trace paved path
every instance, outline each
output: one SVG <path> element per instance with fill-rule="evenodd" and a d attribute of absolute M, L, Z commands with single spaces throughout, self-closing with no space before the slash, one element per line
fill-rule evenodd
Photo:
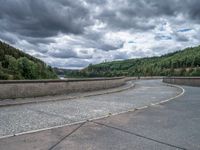
<path fill-rule="evenodd" d="M 151 106 L 145 109 L 138 110 L 91 121 L 87 121 L 79 124 L 52 129 L 39 132 L 6 138 L 0 140 L 0 149 L 5 150 L 25 149 L 28 150 L 36 149 L 41 150 L 80 150 L 84 149 L 99 150 L 106 150 L 110 149 L 116 150 L 120 149 L 152 150 L 200 150 L 200 88 L 184 86 L 185 94 L 169 102 Z M 94 110 L 104 107 L 112 112 L 116 112 L 135 107 L 139 107 L 151 103 L 155 103 L 169 97 L 174 96 L 181 92 L 177 89 L 172 87 L 165 86 L 159 81 L 138 81 L 136 84 L 136 88 L 129 91 L 108 95 L 104 95 L 104 99 L 98 100 L 98 97 L 93 98 L 94 101 L 101 101 L 95 104 L 105 103 L 104 100 L 112 103 L 114 105 L 105 106 L 107 105 L 101 105 Z M 114 100 L 121 105 L 114 104 Z M 85 103 L 90 99 L 84 99 Z M 108 109 L 113 106 L 116 109 Z M 166 92 L 162 92 L 164 88 Z M 158 95 L 154 92 L 157 91 Z M 126 99 L 132 99 L 129 101 Z M 132 105 L 129 107 L 126 105 Z M 95 115 L 90 117 L 96 117 Z M 94 107 L 88 106 L 90 108 Z"/>
<path fill-rule="evenodd" d="M 87 120 L 88 119 L 96 118 L 106 116 L 110 114 L 118 113 L 132 109 L 142 107 L 151 103 L 155 103 L 160 101 L 174 96 L 181 92 L 180 89 L 164 85 L 160 80 L 148 80 L 144 81 L 137 81 L 135 87 L 135 88 L 122 92 L 96 96 L 82 98 L 55 102 L 50 102 L 34 104 L 30 104 L 8 107 L 0 107 L 0 136 L 11 135 L 29 131 L 34 130 L 63 125 Z"/>

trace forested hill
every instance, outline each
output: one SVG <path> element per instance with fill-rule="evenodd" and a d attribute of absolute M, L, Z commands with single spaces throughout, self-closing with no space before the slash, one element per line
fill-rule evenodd
<path fill-rule="evenodd" d="M 25 79 L 52 79 L 57 78 L 57 75 L 56 75 L 51 67 L 47 65 L 42 61 L 23 52 L 1 41 L 0 42 L 0 80 L 4 80 Z"/>
<path fill-rule="evenodd" d="M 70 73 L 72 74 L 67 74 L 68 77 L 72 75 L 78 77 L 103 77 L 124 76 L 200 76 L 200 46 L 197 47 L 189 48 L 184 49 L 184 50 L 171 53 L 158 57 L 142 58 L 125 60 L 123 61 L 119 61 L 107 62 L 95 65 L 90 65 L 86 68 L 78 72 Z"/>

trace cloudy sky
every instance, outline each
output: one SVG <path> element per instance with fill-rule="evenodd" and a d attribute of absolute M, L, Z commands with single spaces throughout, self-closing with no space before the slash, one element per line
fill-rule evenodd
<path fill-rule="evenodd" d="M 85 67 L 91 63 L 95 64 L 105 61 L 118 60 L 150 56 L 160 55 L 187 47 L 199 45 L 200 41 L 200 0 L 0 0 L 0 39 L 36 57 L 41 59 L 50 65 L 63 68 L 79 69 Z"/>

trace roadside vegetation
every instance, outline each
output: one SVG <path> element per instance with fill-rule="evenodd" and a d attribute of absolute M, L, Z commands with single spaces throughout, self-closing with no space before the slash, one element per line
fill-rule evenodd
<path fill-rule="evenodd" d="M 184 50 L 171 53 L 158 57 L 132 59 L 121 61 L 106 62 L 94 65 L 91 64 L 86 68 L 79 71 L 71 71 L 67 73 L 66 72 L 66 77 L 105 77 L 126 76 L 200 76 L 200 46 L 197 47 L 189 48 L 184 49 Z"/>
<path fill-rule="evenodd" d="M 12 80 L 31 79 L 53 79 L 57 78 L 57 76 L 51 67 L 47 65 L 42 61 L 21 51 L 5 43 L 0 41 L 0 79 L 3 80 Z"/>

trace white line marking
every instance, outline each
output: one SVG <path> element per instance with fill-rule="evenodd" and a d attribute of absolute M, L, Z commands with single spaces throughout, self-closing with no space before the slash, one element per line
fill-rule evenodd
<path fill-rule="evenodd" d="M 59 128 L 67 126 L 70 126 L 82 123 L 87 121 L 88 120 L 83 120 L 85 121 L 82 121 L 71 123 L 61 125 L 50 127 L 39 129 L 27 131 L 14 134 L 7 135 L 3 136 L 0 137 L 0 139 L 11 137 L 16 136 L 27 134 L 38 132 L 46 130 L 54 129 L 55 128 Z"/>
<path fill-rule="evenodd" d="M 158 103 L 161 103 L 159 104 L 165 103 L 172 100 L 177 98 L 181 96 L 185 93 L 185 89 L 183 87 L 176 85 L 168 84 L 168 86 L 177 87 L 175 88 L 179 88 L 183 91 L 181 93 L 171 98 L 164 100 Z"/>
<path fill-rule="evenodd" d="M 142 106 L 144 107 L 135 108 L 138 110 L 145 109 L 149 107 L 147 106 Z"/>

